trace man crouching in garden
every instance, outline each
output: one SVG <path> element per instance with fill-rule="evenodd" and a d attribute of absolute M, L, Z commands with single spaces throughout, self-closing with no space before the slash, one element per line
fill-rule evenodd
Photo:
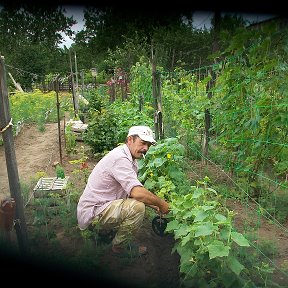
<path fill-rule="evenodd" d="M 152 130 L 146 126 L 133 126 L 129 130 L 126 140 L 124 144 L 113 149 L 98 162 L 92 171 L 89 177 L 84 191 L 79 200 L 77 208 L 77 217 L 80 230 L 87 229 L 91 223 L 99 223 L 101 229 L 115 229 L 116 233 L 112 241 L 112 252 L 119 254 L 123 254 L 131 250 L 131 248 L 135 249 L 134 253 L 138 255 L 142 255 L 147 253 L 147 247 L 141 246 L 129 245 L 129 250 L 127 244 L 141 226 L 144 218 L 145 210 L 145 205 L 152 207 L 160 214 L 167 214 L 169 211 L 169 204 L 165 201 L 146 189 L 137 178 L 138 168 L 137 159 L 143 158 L 150 146 L 157 144 L 154 139 Z"/>

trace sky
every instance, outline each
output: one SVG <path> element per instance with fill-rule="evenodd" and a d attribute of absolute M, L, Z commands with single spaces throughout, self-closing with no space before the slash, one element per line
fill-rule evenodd
<path fill-rule="evenodd" d="M 211 21 L 214 12 L 208 11 L 203 10 L 203 11 L 200 10 L 193 13 L 193 26 L 198 29 L 205 28 L 209 29 L 211 26 Z M 67 16 L 72 16 L 79 23 L 73 25 L 72 29 L 77 32 L 83 29 L 84 25 L 83 17 L 84 19 L 83 8 L 85 7 L 79 6 L 74 6 L 62 6 L 66 11 Z M 248 20 L 250 24 L 260 22 L 273 17 L 274 16 L 270 14 L 256 13 L 237 13 L 237 15 L 242 15 L 244 20 Z M 73 42 L 69 37 L 65 36 L 65 41 L 60 45 L 61 49 L 65 45 L 68 49 Z"/>
<path fill-rule="evenodd" d="M 77 22 L 77 24 L 73 25 L 72 28 L 75 32 L 77 32 L 83 29 L 84 25 L 84 20 L 83 8 L 80 6 L 63 6 L 63 7 L 66 11 L 67 16 L 73 16 L 73 17 Z M 73 42 L 68 36 L 62 35 L 66 38 L 63 39 L 65 40 L 60 46 L 62 49 L 65 45 L 68 49 L 70 47 Z"/>

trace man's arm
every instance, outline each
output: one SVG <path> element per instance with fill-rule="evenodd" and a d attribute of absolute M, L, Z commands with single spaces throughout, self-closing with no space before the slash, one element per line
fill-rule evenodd
<path fill-rule="evenodd" d="M 162 199 L 145 188 L 140 186 L 136 186 L 132 188 L 130 195 L 130 197 L 142 202 L 147 205 L 155 209 L 155 207 L 155 206 L 158 207 L 161 214 L 167 214 L 169 211 L 169 204 L 163 199 Z M 156 207 L 156 209 L 157 211 L 158 209 Z"/>

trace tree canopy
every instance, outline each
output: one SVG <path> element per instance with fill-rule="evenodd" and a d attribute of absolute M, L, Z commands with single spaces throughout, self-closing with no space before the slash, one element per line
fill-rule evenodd
<path fill-rule="evenodd" d="M 72 16 L 68 17 L 65 13 L 65 7 L 58 4 L 46 5 L 31 5 L 25 3 L 4 5 L 0 13 L 0 53 L 6 57 L 6 63 L 40 75 L 52 73 L 69 73 L 68 47 L 61 48 L 60 45 L 64 38 L 63 33 L 73 38 L 75 34 L 75 42 L 69 49 L 77 53 L 78 70 L 89 70 L 96 66 L 98 71 L 112 71 L 118 68 L 128 71 L 142 56 L 148 62 L 151 56 L 151 47 L 156 50 L 157 64 L 170 72 L 177 66 L 187 69 L 193 69 L 211 62 L 208 57 L 211 52 L 211 47 L 213 39 L 213 30 L 197 29 L 192 26 L 194 10 L 183 5 L 175 7 L 165 6 L 157 7 L 146 5 L 127 8 L 127 5 L 108 5 L 84 6 L 84 18 L 85 24 L 84 29 L 76 33 L 71 28 L 76 22 Z M 222 25 L 223 29 L 232 31 L 241 21 L 230 19 L 228 25 Z M 25 79 L 28 88 L 31 81 L 31 74 Z M 22 84 L 25 77 L 19 74 Z"/>
<path fill-rule="evenodd" d="M 58 46 L 64 39 L 63 33 L 69 35 L 73 35 L 72 25 L 77 22 L 71 17 L 67 17 L 63 8 L 56 5 L 32 5 L 28 3 L 20 3 L 16 2 L 16 4 L 12 3 L 4 4 L 0 12 L 0 52 L 5 58 L 7 64 L 18 68 L 12 72 L 17 74 L 17 80 L 27 89 L 31 88 L 32 83 L 35 79 L 35 75 L 39 75 L 43 76 L 53 71 L 68 71 L 68 66 Z"/>
<path fill-rule="evenodd" d="M 24 2 L 23 4 L 12 5 L 13 4 L 3 6 L 0 12 L 0 28 L 1 38 L 0 43 L 4 50 L 9 50 L 14 47 L 18 47 L 22 45 L 40 43 L 52 48 L 54 48 L 61 44 L 64 38 L 62 33 L 72 36 L 73 32 L 71 28 L 76 22 L 72 17 L 68 17 L 64 14 L 65 10 L 60 6 L 40 6 L 30 5 Z"/>

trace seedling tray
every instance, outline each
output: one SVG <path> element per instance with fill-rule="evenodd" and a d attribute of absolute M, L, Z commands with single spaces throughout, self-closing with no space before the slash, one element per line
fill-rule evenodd
<path fill-rule="evenodd" d="M 53 177 L 47 178 L 41 177 L 38 181 L 36 185 L 33 190 L 34 192 L 34 197 L 46 197 L 51 193 L 59 193 L 60 195 L 64 195 L 66 191 L 69 176 L 64 177 L 66 178 L 61 178 Z"/>

